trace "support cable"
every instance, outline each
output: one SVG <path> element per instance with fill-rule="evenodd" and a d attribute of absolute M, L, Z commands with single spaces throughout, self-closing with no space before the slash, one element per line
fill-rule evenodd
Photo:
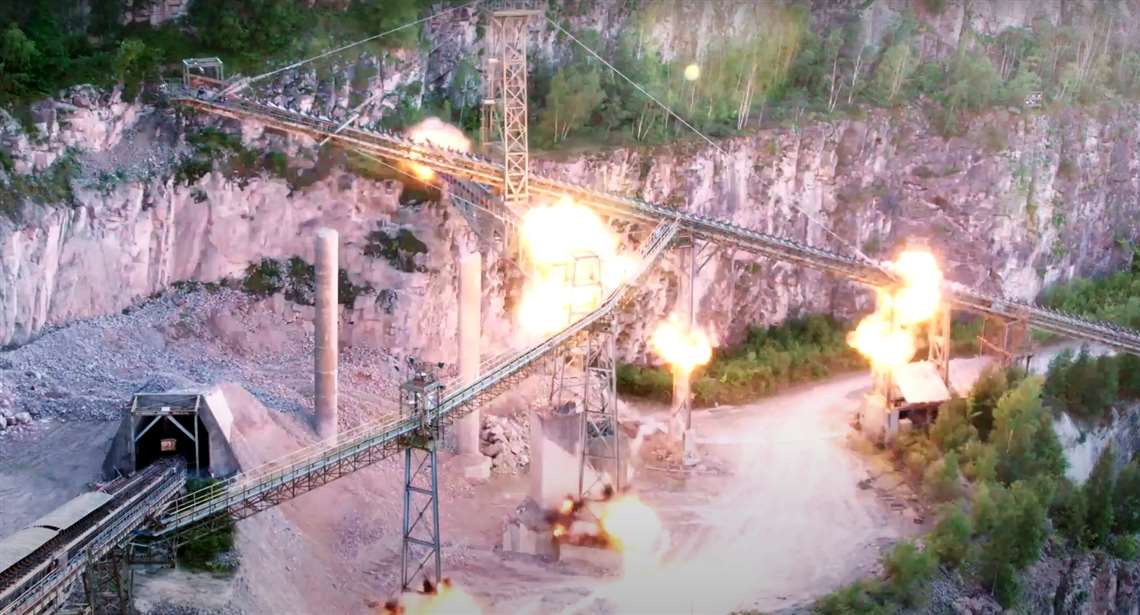
<path fill-rule="evenodd" d="M 241 80 L 236 86 L 240 86 L 231 91 L 227 88 L 223 93 L 229 95 L 252 84 L 282 72 L 298 68 L 308 63 L 331 56 L 349 49 L 395 33 L 431 20 L 457 10 L 465 8 L 478 3 L 483 0 L 472 0 L 464 4 L 445 9 L 433 14 L 368 37 L 330 50 L 309 58 L 298 61 L 277 69 L 246 79 Z"/>
<path fill-rule="evenodd" d="M 546 17 L 547 21 L 557 30 L 566 36 L 588 53 L 647 97 L 662 109 L 710 145 L 720 154 L 724 155 L 728 153 L 709 137 L 687 121 L 672 109 L 633 80 L 564 28 L 550 17 Z M 847 247 L 854 251 L 859 257 L 867 261 L 872 261 L 860 249 L 833 231 L 827 226 L 794 204 L 788 203 L 790 207 L 802 215 L 811 223 L 815 225 Z"/>

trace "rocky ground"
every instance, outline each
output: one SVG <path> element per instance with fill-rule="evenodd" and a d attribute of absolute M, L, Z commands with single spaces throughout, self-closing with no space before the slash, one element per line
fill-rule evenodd
<path fill-rule="evenodd" d="M 0 381 L 12 399 L 13 415 L 27 412 L 31 421 L 0 433 L 0 479 L 5 511 L 0 517 L 0 533 L 7 534 L 85 489 L 96 477 L 117 418 L 133 392 L 228 382 L 239 383 L 252 394 L 245 403 L 306 441 L 311 403 L 311 330 L 303 319 L 291 319 L 270 299 L 258 299 L 237 291 L 183 288 L 117 314 L 50 331 L 27 345 L 0 353 Z M 916 529 L 913 512 L 895 510 L 872 490 L 858 489 L 872 475 L 838 439 L 815 440 L 807 445 L 777 437 L 778 447 L 764 444 L 785 421 L 795 419 L 796 430 L 808 429 L 816 419 L 825 431 L 845 430 L 851 408 L 842 395 L 825 404 L 806 393 L 698 419 L 709 428 L 705 472 L 689 474 L 648 466 L 638 469 L 635 488 L 660 514 L 677 541 L 661 581 L 699 563 L 734 562 L 743 574 L 749 552 L 806 567 L 809 585 L 783 574 L 750 581 L 718 598 L 710 593 L 725 586 L 709 578 L 709 604 L 776 608 L 805 603 L 835 583 L 863 573 L 875 563 L 879 546 Z M 401 462 L 389 460 L 238 524 L 239 572 L 224 579 L 172 570 L 139 576 L 139 606 L 149 613 L 184 612 L 186 607 L 215 612 L 368 612 L 397 585 Z M 526 423 L 517 419 L 529 407 L 525 396 L 509 394 L 483 425 L 482 439 L 497 468 L 488 484 L 470 485 L 448 456 L 440 471 L 446 571 L 496 612 L 551 612 L 582 604 L 587 612 L 612 613 L 640 593 L 585 564 L 537 561 L 500 553 L 501 523 L 528 493 Z M 342 423 L 347 426 L 392 412 L 392 386 L 398 381 L 393 356 L 346 347 L 341 361 Z M 812 458 L 811 476 L 827 477 L 801 497 L 837 492 L 844 515 L 857 514 L 867 522 L 836 531 L 819 532 L 836 512 L 794 520 L 773 511 L 788 511 L 803 476 L 791 470 Z M 802 557 L 804 542 L 789 538 L 802 532 L 823 538 L 820 549 L 843 548 L 851 555 L 835 562 L 818 556 Z M 661 408 L 638 407 L 647 424 Z"/>

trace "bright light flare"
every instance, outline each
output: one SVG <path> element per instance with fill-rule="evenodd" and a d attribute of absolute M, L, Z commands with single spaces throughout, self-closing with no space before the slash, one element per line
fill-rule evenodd
<path fill-rule="evenodd" d="M 684 70 L 684 77 L 686 80 L 691 82 L 699 79 L 701 72 L 699 65 L 695 63 L 690 63 Z"/>
<path fill-rule="evenodd" d="M 896 320 L 901 325 L 912 325 L 931 320 L 937 311 L 941 298 L 942 273 L 933 255 L 929 251 L 905 250 L 894 263 L 894 269 L 903 280 L 904 285 L 896 294 L 893 308 Z"/>
<path fill-rule="evenodd" d="M 889 373 L 910 362 L 916 351 L 916 327 L 934 318 L 941 301 L 942 274 L 935 258 L 928 250 L 908 249 L 899 255 L 892 267 L 902 280 L 902 286 L 891 292 L 881 290 L 877 292 L 876 311 L 862 320 L 848 338 L 848 343 L 871 361 L 873 371 L 881 373 Z"/>
<path fill-rule="evenodd" d="M 623 571 L 627 576 L 631 574 L 646 574 L 659 566 L 667 544 L 667 535 L 660 519 L 656 512 L 634 495 L 623 495 L 606 502 L 599 517 L 601 528 L 615 549 L 622 553 Z"/>
<path fill-rule="evenodd" d="M 523 216 L 519 228 L 521 245 L 532 272 L 524 288 L 516 316 L 523 332 L 529 337 L 554 333 L 568 325 L 572 316 L 581 316 L 597 308 L 605 297 L 628 277 L 636 263 L 634 258 L 621 252 L 620 240 L 611 228 L 592 210 L 564 197 L 554 204 L 530 208 Z"/>
<path fill-rule="evenodd" d="M 413 143 L 425 144 L 460 152 L 469 152 L 471 148 L 471 142 L 461 130 L 447 123 L 436 117 L 429 117 L 408 129 L 407 136 Z M 421 180 L 426 182 L 434 179 L 436 175 L 434 170 L 430 167 L 420 163 L 410 162 L 405 165 L 409 171 Z"/>
<path fill-rule="evenodd" d="M 655 352 L 664 360 L 669 363 L 676 373 L 688 375 L 697 367 L 707 364 L 712 358 L 712 346 L 708 337 L 702 329 L 689 327 L 675 314 L 659 324 L 651 339 L 651 344 Z"/>
<path fill-rule="evenodd" d="M 476 615 L 484 612 L 483 607 L 469 594 L 445 578 L 440 584 L 427 593 L 407 593 L 401 596 L 400 600 L 395 604 L 389 603 L 383 612 L 387 615 Z"/>

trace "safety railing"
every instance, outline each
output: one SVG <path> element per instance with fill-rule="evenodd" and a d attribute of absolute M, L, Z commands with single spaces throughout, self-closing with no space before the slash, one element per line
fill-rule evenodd
<path fill-rule="evenodd" d="M 7 607 L 4 614 L 33 615 L 57 608 L 74 581 L 92 561 L 96 561 L 116 546 L 123 544 L 131 533 L 144 524 L 149 517 L 181 490 L 184 484 L 184 474 L 181 468 L 170 467 L 161 476 L 156 487 L 144 490 L 129 500 L 109 519 L 104 521 L 101 529 L 78 553 L 70 558 L 65 565 L 48 575 L 26 590 Z"/>

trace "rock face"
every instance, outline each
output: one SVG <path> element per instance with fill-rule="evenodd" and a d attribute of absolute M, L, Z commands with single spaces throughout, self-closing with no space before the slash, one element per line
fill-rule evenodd
<path fill-rule="evenodd" d="M 552 175 L 653 202 L 671 204 L 748 227 L 849 253 L 857 248 L 872 257 L 888 259 L 911 238 L 924 239 L 940 255 L 947 278 L 980 289 L 1030 299 L 1046 285 L 1079 274 L 1086 275 L 1118 267 L 1129 257 L 1121 247 L 1138 236 L 1133 213 L 1140 207 L 1136 132 L 1129 124 L 1137 109 L 1126 109 L 1105 118 L 1074 112 L 1052 115 L 999 112 L 977 118 L 966 136 L 946 139 L 936 135 L 919 112 L 872 112 L 867 118 L 761 131 L 759 135 L 720 142 L 720 148 L 683 146 L 664 151 L 618 150 L 562 163 L 540 161 L 533 165 Z M 749 323 L 775 323 L 799 312 L 823 312 L 852 316 L 866 296 L 856 286 L 801 267 L 710 249 L 701 257 L 703 266 L 696 285 L 698 319 L 722 341 L 738 337 Z M 683 255 L 677 251 L 670 264 L 638 298 L 638 315 L 628 322 L 649 324 L 684 300 L 676 286 Z M 632 339 L 646 340 L 645 332 L 630 332 Z"/>
<path fill-rule="evenodd" d="M 1140 177 L 1134 107 L 1095 115 L 1071 111 L 1056 115 L 997 112 L 978 119 L 965 137 L 947 139 L 934 135 L 919 112 L 873 112 L 866 118 L 773 129 L 720 143 L 722 150 L 689 145 L 647 151 L 622 149 L 561 162 L 535 160 L 541 172 L 610 191 L 668 204 L 839 251 L 859 250 L 885 259 L 910 238 L 925 238 L 942 257 L 947 278 L 982 289 L 1027 299 L 1055 280 L 1117 268 L 1128 258 L 1123 247 L 1138 239 L 1134 213 L 1140 208 Z M 0 218 L 0 280 L 9 291 L 0 297 L 0 343 L 23 343 L 44 327 L 115 311 L 181 280 L 211 281 L 243 275 L 248 265 L 266 257 L 312 261 L 310 232 L 323 225 L 341 232 L 343 265 L 353 281 L 373 289 L 347 311 L 349 343 L 393 343 L 405 349 L 449 349 L 455 326 L 455 254 L 468 231 L 454 209 L 433 204 L 401 205 L 399 182 L 376 182 L 338 171 L 297 191 L 281 178 L 264 176 L 235 180 L 213 171 L 192 185 L 177 182 L 170 170 L 107 187 L 74 181 L 74 206 L 29 206 L 17 220 Z M 801 267 L 710 247 L 702 253 L 697 284 L 698 319 L 723 343 L 738 337 L 750 323 L 772 323 L 803 312 L 829 312 L 848 317 L 864 306 L 867 295 L 853 284 Z M 91 142 L 101 156 L 114 158 L 137 138 L 138 131 L 176 131 L 174 120 L 154 110 L 107 100 L 51 132 L 49 144 Z M 624 322 L 621 347 L 627 358 L 643 358 L 648 326 L 686 303 L 679 286 L 684 254 L 678 250 L 651 276 Z M 492 254 L 485 266 L 489 345 L 507 337 L 508 269 Z M 28 170 L 48 168 L 52 148 L 34 144 L 9 123 L 6 142 Z M 426 251 L 396 256 L 378 243 L 399 238 L 401 228 L 426 245 Z M 247 125 L 241 127 L 248 146 L 259 149 L 281 138 Z M 284 146 L 305 166 L 305 144 L 290 140 Z M 110 125 L 96 135 L 91 127 L 106 121 Z M 408 342 L 396 343 L 395 331 L 406 333 Z"/>
<path fill-rule="evenodd" d="M 1027 612 L 1062 615 L 1079 615 L 1108 614 L 1133 615 L 1140 607 L 1140 563 L 1116 559 L 1102 552 L 1074 554 L 1049 554 L 1027 570 L 1023 604 Z M 1001 612 L 981 610 L 972 612 Z"/>
<path fill-rule="evenodd" d="M 685 143 L 658 149 L 620 149 L 562 160 L 534 160 L 535 169 L 573 181 L 694 211 L 832 249 L 886 258 L 910 238 L 924 238 L 941 254 L 948 279 L 1023 298 L 1060 279 L 1114 269 L 1129 257 L 1127 246 L 1138 238 L 1135 217 L 1140 196 L 1135 106 L 1122 105 L 1105 110 L 1014 113 L 1001 110 L 975 118 L 965 136 L 943 139 L 917 110 L 873 111 L 860 118 L 798 122 L 705 146 Z M 242 277 L 251 263 L 297 256 L 311 262 L 309 234 L 319 226 L 332 226 L 343 236 L 342 255 L 350 281 L 369 286 L 343 314 L 346 344 L 390 344 L 395 352 L 422 353 L 428 360 L 446 360 L 455 340 L 455 253 L 467 241 L 465 224 L 449 206 L 400 204 L 400 183 L 371 181 L 336 168 L 300 189 L 270 174 L 234 179 L 215 171 L 189 184 L 176 177 L 187 133 L 211 119 L 187 121 L 181 112 L 122 102 L 117 94 L 78 86 L 32 109 L 39 134 L 30 137 L 12 118 L 0 115 L 0 143 L 17 175 L 49 173 L 69 149 L 82 168 L 66 205 L 28 205 L 0 220 L 0 344 L 24 343 L 45 327 L 119 310 L 178 281 Z M 464 8 L 425 25 L 425 37 L 437 42 L 427 54 L 399 51 L 345 57 L 327 71 L 285 72 L 259 94 L 277 104 L 338 119 L 371 94 L 380 102 L 360 120 L 368 125 L 393 108 L 411 84 L 450 82 L 480 43 L 477 12 Z M 866 307 L 870 296 L 851 283 L 793 265 L 710 247 L 701 253 L 696 291 L 699 320 L 721 344 L 738 339 L 748 327 L 814 311 L 849 316 Z M 626 3 L 613 0 L 558 8 L 576 29 L 596 29 L 609 44 L 633 18 L 649 23 L 654 42 L 667 49 L 706 49 L 714 32 L 741 32 L 754 18 L 755 3 Z M 681 290 L 682 253 L 676 252 L 648 280 L 622 320 L 619 344 L 625 359 L 644 359 L 648 326 L 688 303 Z M 1060 13 L 1051 2 L 1010 9 L 1011 3 L 974 1 L 969 10 L 951 1 L 937 17 L 927 16 L 935 34 L 951 50 L 967 16 L 973 29 L 990 33 Z M 492 352 L 507 340 L 516 274 L 494 253 L 485 257 L 485 348 Z M 252 150 L 273 146 L 289 153 L 292 167 L 313 170 L 321 166 L 310 141 L 266 133 L 256 123 L 228 124 Z M 870 43 L 880 37 L 904 3 L 878 0 L 860 13 Z M 534 58 L 557 61 L 567 50 L 550 28 L 535 27 Z M 851 7 L 833 2 L 812 11 L 824 23 Z M 477 82 L 452 91 L 478 98 Z"/>

